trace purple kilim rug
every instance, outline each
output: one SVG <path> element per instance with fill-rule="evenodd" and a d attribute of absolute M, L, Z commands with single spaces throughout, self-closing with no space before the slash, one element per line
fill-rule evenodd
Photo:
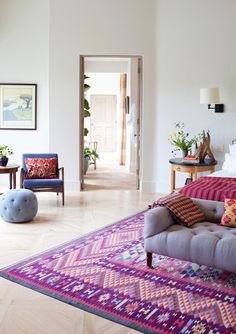
<path fill-rule="evenodd" d="M 5 278 L 74 306 L 145 333 L 158 333 L 231 334 L 236 333 L 236 274 L 171 258 L 160 256 L 154 257 L 154 270 L 146 267 L 143 245 L 143 227 L 144 211 L 97 231 L 1 270 L 0 275 Z"/>

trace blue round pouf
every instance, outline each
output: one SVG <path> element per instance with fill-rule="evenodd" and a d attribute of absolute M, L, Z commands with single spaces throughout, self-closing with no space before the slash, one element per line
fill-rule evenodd
<path fill-rule="evenodd" d="M 26 189 L 11 189 L 6 192 L 1 196 L 0 201 L 0 215 L 4 221 L 14 223 L 20 223 L 29 221 L 33 219 L 37 213 L 38 209 L 38 204 L 36 195 L 30 190 Z"/>

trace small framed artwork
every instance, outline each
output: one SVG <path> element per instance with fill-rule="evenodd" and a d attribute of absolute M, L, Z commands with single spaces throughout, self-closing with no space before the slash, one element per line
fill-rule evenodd
<path fill-rule="evenodd" d="M 0 130 L 36 130 L 37 124 L 37 84 L 12 84 L 2 83 L 0 86 Z"/>

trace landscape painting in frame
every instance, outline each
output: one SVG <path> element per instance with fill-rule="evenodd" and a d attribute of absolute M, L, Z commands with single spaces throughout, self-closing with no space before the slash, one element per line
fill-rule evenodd
<path fill-rule="evenodd" d="M 0 129 L 9 129 L 36 130 L 36 119 L 37 97 L 37 84 L 0 84 Z"/>

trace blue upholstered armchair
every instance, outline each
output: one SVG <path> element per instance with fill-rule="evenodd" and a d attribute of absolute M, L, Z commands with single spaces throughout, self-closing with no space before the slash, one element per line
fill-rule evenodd
<path fill-rule="evenodd" d="M 58 155 L 54 153 L 44 153 L 40 154 L 23 154 L 22 166 L 21 171 L 21 180 L 20 184 L 22 188 L 30 189 L 34 192 L 56 192 L 57 194 L 62 193 L 62 205 L 64 205 L 64 167 L 58 168 Z"/>

